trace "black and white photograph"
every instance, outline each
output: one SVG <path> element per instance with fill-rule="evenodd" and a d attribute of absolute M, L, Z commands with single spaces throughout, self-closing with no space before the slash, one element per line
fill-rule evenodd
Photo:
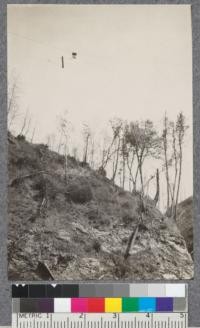
<path fill-rule="evenodd" d="M 192 40 L 191 9 L 189 5 L 36 5 L 9 4 L 7 14 L 7 54 L 8 88 L 7 111 L 8 153 L 8 239 L 7 243 L 8 261 L 8 276 L 10 280 L 105 280 L 178 280 L 193 279 L 194 271 L 193 256 L 193 120 L 192 77 Z"/>

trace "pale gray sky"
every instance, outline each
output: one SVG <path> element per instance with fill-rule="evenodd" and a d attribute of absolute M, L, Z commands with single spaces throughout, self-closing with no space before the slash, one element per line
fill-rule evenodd
<path fill-rule="evenodd" d="M 8 5 L 8 74 L 10 79 L 14 71 L 19 77 L 21 96 L 19 100 L 21 108 L 28 108 L 37 124 L 37 141 L 43 141 L 46 136 L 56 130 L 55 124 L 57 115 L 67 110 L 71 122 L 79 135 L 82 122 L 88 122 L 95 132 L 100 131 L 113 116 L 129 120 L 136 120 L 150 118 L 158 125 L 161 121 L 165 110 L 171 119 L 175 119 L 179 110 L 183 111 L 188 120 L 190 127 L 188 142 L 186 149 L 183 178 L 184 196 L 192 194 L 193 183 L 192 178 L 192 60 L 191 33 L 191 8 L 187 5 Z M 61 69 L 61 56 L 64 56 L 65 68 Z M 71 55 L 73 51 L 77 52 L 77 59 L 73 60 Z"/>

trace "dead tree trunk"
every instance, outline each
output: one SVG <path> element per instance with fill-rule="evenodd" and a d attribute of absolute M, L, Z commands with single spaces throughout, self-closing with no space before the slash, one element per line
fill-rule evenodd
<path fill-rule="evenodd" d="M 179 160 L 179 171 L 178 180 L 177 187 L 176 200 L 174 212 L 174 219 L 176 219 L 177 211 L 178 202 L 179 196 L 180 186 L 182 171 L 182 142 L 180 139 L 179 142 L 180 153 Z"/>
<path fill-rule="evenodd" d="M 119 137 L 118 144 L 116 154 L 116 159 L 114 167 L 114 170 L 112 178 L 113 183 L 115 182 L 115 178 L 117 173 L 119 158 L 120 146 L 121 141 Z"/>
<path fill-rule="evenodd" d="M 122 167 L 123 165 L 122 172 L 122 187 L 124 190 L 125 186 L 125 182 L 126 170 L 125 162 L 125 158 L 123 158 L 123 163 Z"/>
<path fill-rule="evenodd" d="M 141 188 L 142 195 L 144 194 L 144 190 L 143 175 L 142 167 L 143 163 L 143 153 L 144 149 L 142 150 L 140 154 L 139 153 L 137 149 L 136 148 L 136 153 L 138 164 L 138 171 L 140 176 L 140 180 Z"/>
<path fill-rule="evenodd" d="M 88 151 L 88 147 L 90 135 L 88 134 L 87 133 L 85 144 L 85 150 L 83 158 L 83 162 L 86 163 L 87 163 Z"/>
<path fill-rule="evenodd" d="M 67 167 L 68 163 L 67 148 L 65 144 L 65 154 L 64 158 L 65 156 L 64 163 L 64 178 L 66 184 L 67 182 Z"/>
<path fill-rule="evenodd" d="M 163 121 L 164 127 L 162 136 L 163 142 L 164 155 L 165 173 L 166 180 L 167 198 L 167 210 L 169 209 L 170 201 L 170 192 L 169 187 L 170 189 L 169 172 L 168 154 L 168 119 L 165 112 L 164 123 Z"/>
<path fill-rule="evenodd" d="M 143 179 L 142 167 L 142 165 L 140 162 L 139 167 L 140 176 L 141 184 L 141 189 L 143 195 L 144 193 Z"/>
<path fill-rule="evenodd" d="M 129 154 L 126 159 L 127 165 L 129 172 L 129 187 L 130 191 L 132 191 L 136 189 L 135 186 L 135 182 L 132 171 L 134 159 L 134 155 L 133 153 L 131 161 L 129 163 Z M 131 185 L 132 182 L 132 188 L 131 188 L 130 184 Z"/>
<path fill-rule="evenodd" d="M 157 168 L 156 173 L 156 193 L 154 199 L 155 205 L 157 205 L 159 199 L 160 191 L 159 175 L 159 171 Z"/>
<path fill-rule="evenodd" d="M 138 235 L 139 229 L 141 225 L 143 222 L 143 216 L 146 211 L 146 207 L 144 203 L 144 199 L 142 194 L 140 194 L 140 203 L 139 207 L 140 213 L 139 219 L 137 223 L 137 225 L 135 229 L 131 234 L 129 238 L 126 250 L 124 255 L 124 259 L 127 259 L 130 254 L 130 250 L 131 248 L 134 244 Z"/>
<path fill-rule="evenodd" d="M 171 207 L 171 211 L 170 213 L 172 217 L 174 217 L 175 203 L 175 192 L 177 183 L 178 169 L 178 157 L 176 145 L 176 138 L 175 129 L 173 126 L 173 133 L 172 131 L 173 137 L 173 148 L 174 164 L 174 168 L 175 174 L 173 184 L 172 194 Z"/>
<path fill-rule="evenodd" d="M 135 242 L 136 238 L 138 234 L 139 228 L 139 223 L 138 223 L 135 229 L 131 234 L 129 238 L 126 250 L 124 255 L 124 259 L 127 259 L 130 254 L 129 253 L 132 246 Z"/>
<path fill-rule="evenodd" d="M 167 210 L 169 207 L 169 179 L 168 166 L 167 151 L 167 145 L 165 140 L 164 145 L 164 150 L 165 162 L 166 176 L 167 192 Z"/>

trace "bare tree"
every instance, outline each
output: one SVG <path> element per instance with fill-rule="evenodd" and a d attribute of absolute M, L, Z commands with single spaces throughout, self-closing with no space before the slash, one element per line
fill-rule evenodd
<path fill-rule="evenodd" d="M 22 123 L 21 129 L 19 133 L 19 136 L 24 136 L 25 138 L 30 130 L 31 123 L 32 119 L 31 114 L 30 115 L 28 108 L 25 113 L 23 118 Z"/>
<path fill-rule="evenodd" d="M 153 122 L 149 120 L 145 120 L 147 121 L 142 121 L 139 125 L 139 122 L 131 122 L 128 127 L 126 131 L 126 137 L 127 143 L 131 144 L 134 149 L 136 155 L 137 161 L 136 179 L 137 179 L 137 175 L 139 171 L 140 179 L 140 185 L 142 194 L 144 194 L 143 170 L 143 165 L 146 158 L 150 157 L 155 158 L 159 158 L 160 154 L 160 139 L 153 125 Z"/>
<path fill-rule="evenodd" d="M 94 137 L 91 136 L 91 141 L 90 139 L 91 143 L 90 156 L 89 163 L 91 168 L 94 169 L 95 167 L 95 142 Z"/>
<path fill-rule="evenodd" d="M 58 143 L 57 152 L 60 153 L 62 145 L 63 133 L 62 128 L 59 132 L 59 139 Z"/>
<path fill-rule="evenodd" d="M 88 162 L 88 154 L 89 144 L 91 137 L 91 131 L 88 125 L 86 124 L 84 124 L 83 127 L 83 131 L 84 145 L 83 158 L 83 162 L 86 163 Z"/>
<path fill-rule="evenodd" d="M 172 141 L 173 155 L 172 155 L 174 171 L 174 176 L 172 185 L 171 198 L 171 205 L 170 216 L 174 217 L 175 201 L 175 193 L 177 185 L 178 168 L 178 164 L 179 158 L 178 159 L 177 141 L 177 136 L 176 132 L 175 123 L 173 122 L 171 122 L 172 136 Z"/>
<path fill-rule="evenodd" d="M 176 130 L 178 142 L 179 154 L 179 168 L 177 185 L 176 200 L 175 204 L 174 217 L 176 220 L 177 209 L 179 198 L 180 187 L 182 172 L 183 154 L 183 146 L 185 134 L 187 129 L 188 129 L 188 125 L 186 125 L 185 121 L 185 117 L 182 112 L 180 112 L 177 117 L 176 126 Z"/>
<path fill-rule="evenodd" d="M 127 145 L 128 149 L 127 148 L 127 153 L 126 162 L 129 174 L 129 190 L 131 191 L 136 190 L 136 181 L 137 177 L 136 176 L 134 177 L 133 171 L 133 167 L 135 156 L 134 148 L 130 145 Z"/>
<path fill-rule="evenodd" d="M 78 151 L 77 147 L 74 146 L 72 149 L 72 155 L 76 161 L 77 159 L 78 161 Z"/>
<path fill-rule="evenodd" d="M 33 143 L 35 135 L 36 127 L 36 123 L 33 128 L 30 140 L 31 143 Z"/>
<path fill-rule="evenodd" d="M 55 140 L 55 135 L 53 134 L 49 134 L 47 137 L 47 144 L 49 149 L 54 150 Z"/>
<path fill-rule="evenodd" d="M 128 153 L 127 154 L 128 150 L 126 140 L 126 129 L 124 126 L 122 130 L 121 145 L 121 155 L 120 153 L 122 160 L 122 187 L 124 190 L 125 186 L 126 172 L 126 168 Z"/>
<path fill-rule="evenodd" d="M 165 113 L 163 121 L 163 126 L 162 139 L 164 155 L 165 174 L 166 178 L 166 182 L 167 198 L 167 210 L 169 209 L 170 203 L 170 188 L 169 171 L 169 165 L 168 154 L 168 150 L 169 126 L 169 121 L 167 116 L 166 113 Z"/>
<path fill-rule="evenodd" d="M 156 206 L 159 200 L 160 192 L 160 186 L 159 173 L 159 169 L 157 169 L 156 172 L 156 193 L 154 199 L 155 204 Z"/>
<path fill-rule="evenodd" d="M 115 153 L 120 151 L 119 141 L 120 137 L 121 130 L 123 125 L 123 123 L 121 119 L 115 118 L 117 119 L 114 119 L 110 120 L 110 124 L 112 129 L 112 137 L 111 141 L 108 146 L 107 149 L 103 149 L 102 155 L 102 165 L 103 169 L 105 169 L 107 165 L 113 158 L 113 156 Z M 118 153 L 116 157 L 117 163 L 116 161 L 114 165 L 115 169 L 113 171 L 113 176 L 112 180 L 114 181 L 116 176 L 119 158 L 119 154 Z"/>
<path fill-rule="evenodd" d="M 13 125 L 16 118 L 19 114 L 18 99 L 19 88 L 18 87 L 18 82 L 17 78 L 14 77 L 14 78 L 11 84 L 8 85 L 8 101 L 7 106 L 8 124 L 8 129 L 11 129 L 12 125 Z"/>
<path fill-rule="evenodd" d="M 110 144 L 110 140 L 107 135 L 104 134 L 102 139 L 99 139 L 99 140 L 96 145 L 97 147 L 97 153 L 98 153 L 97 157 L 97 161 L 98 171 L 101 172 L 105 172 L 105 169 L 107 164 L 105 164 L 106 160 L 107 149 L 109 144 Z"/>
<path fill-rule="evenodd" d="M 66 183 L 67 181 L 67 165 L 69 149 L 69 142 L 71 129 L 71 125 L 67 117 L 67 113 L 66 111 L 64 115 L 59 117 L 59 130 L 60 136 L 58 148 L 62 153 L 64 153 L 65 160 L 64 167 L 64 176 Z"/>
<path fill-rule="evenodd" d="M 118 168 L 119 163 L 120 153 L 121 139 L 119 135 L 118 137 L 117 143 L 115 149 L 115 150 L 114 154 L 115 153 L 113 165 L 113 172 L 111 180 L 112 180 L 114 184 L 115 182 L 115 180 Z"/>

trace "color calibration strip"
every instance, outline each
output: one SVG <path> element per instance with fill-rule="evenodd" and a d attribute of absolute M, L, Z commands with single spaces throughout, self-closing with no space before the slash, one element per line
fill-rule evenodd
<path fill-rule="evenodd" d="M 13 313 L 104 313 L 155 312 L 187 312 L 187 286 L 184 284 L 133 284 L 120 283 L 112 284 L 107 283 L 91 284 L 86 284 L 16 284 L 12 286 L 12 297 Z"/>
<path fill-rule="evenodd" d="M 90 283 L 86 284 L 20 284 L 16 284 L 12 285 L 12 297 L 15 298 L 75 298 L 104 297 L 108 298 L 123 297 L 131 297 L 135 298 L 139 297 L 164 298 L 162 297 L 171 298 L 185 298 L 187 295 L 187 286 L 184 284 L 145 284 L 139 283 L 135 284 L 121 283 L 112 284 L 108 283 L 97 283 L 95 284 Z"/>
<path fill-rule="evenodd" d="M 12 312 L 15 313 L 119 313 L 142 312 L 187 312 L 187 303 L 186 298 L 153 298 L 149 297 L 133 298 L 128 298 L 43 298 L 39 299 L 35 298 L 16 298 L 12 299 Z"/>

